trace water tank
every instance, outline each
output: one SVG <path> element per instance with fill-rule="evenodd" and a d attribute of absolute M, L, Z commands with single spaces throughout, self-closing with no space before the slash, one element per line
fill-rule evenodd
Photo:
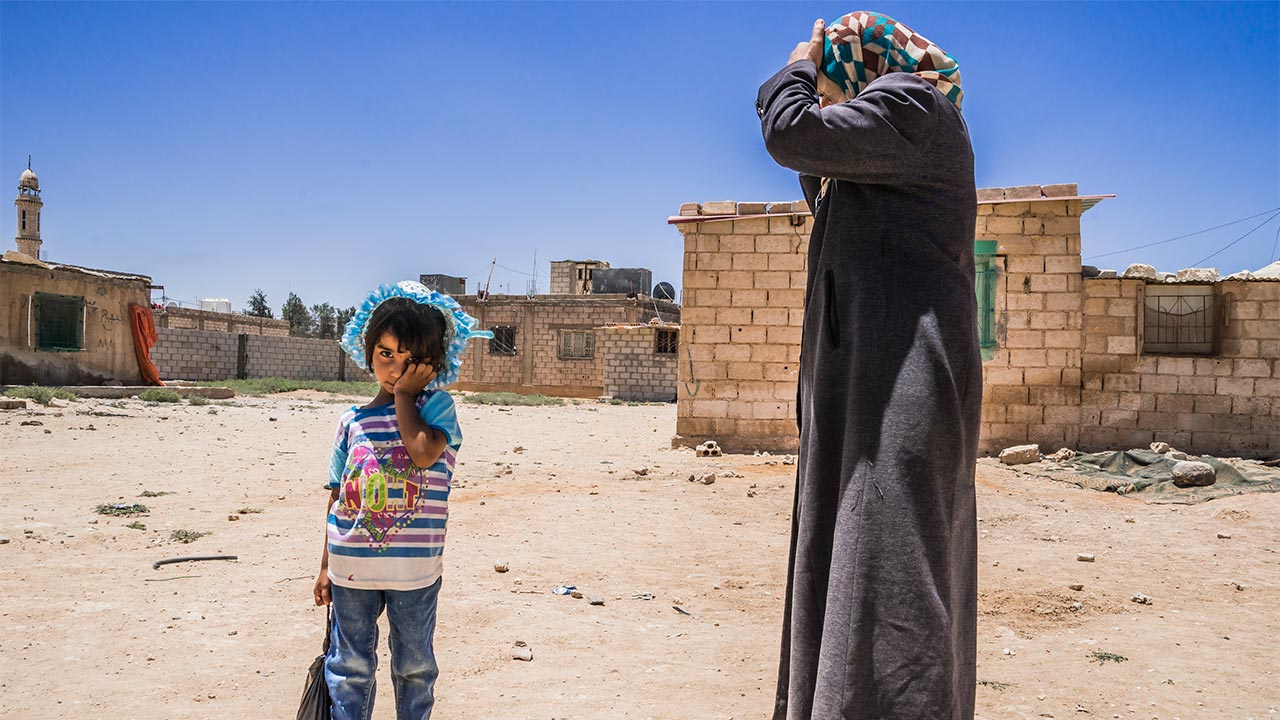
<path fill-rule="evenodd" d="M 458 277 L 441 274 L 422 274 L 419 281 L 428 288 L 452 296 L 466 295 L 466 277 Z"/>
<path fill-rule="evenodd" d="M 200 298 L 200 310 L 205 311 L 224 313 L 232 313 L 232 305 L 230 300 L 226 298 Z"/>
<path fill-rule="evenodd" d="M 652 287 L 652 271 L 646 268 L 610 268 L 606 269 L 594 269 L 591 276 L 592 294 L 643 294 Z"/>

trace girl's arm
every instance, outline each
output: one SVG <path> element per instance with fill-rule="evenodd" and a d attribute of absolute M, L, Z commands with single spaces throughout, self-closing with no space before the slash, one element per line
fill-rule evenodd
<path fill-rule="evenodd" d="M 397 381 L 394 390 L 396 417 L 402 442 L 412 461 L 418 468 L 429 468 L 437 462 L 446 448 L 447 440 L 443 433 L 428 426 L 419 414 L 417 399 L 420 393 L 436 376 L 434 369 L 429 363 L 412 363 Z"/>
<path fill-rule="evenodd" d="M 437 462 L 446 448 L 447 440 L 442 432 L 427 425 L 419 413 L 417 405 L 417 392 L 411 395 L 397 391 L 395 397 L 395 403 L 397 422 L 403 445 L 415 465 L 420 468 L 429 468 Z"/>
<path fill-rule="evenodd" d="M 328 605 L 331 601 L 330 581 L 328 577 L 328 566 L 329 558 L 327 536 L 327 517 L 332 505 L 339 498 L 339 488 L 332 488 L 325 507 L 326 517 L 326 535 L 323 550 L 320 571 L 314 586 L 313 592 L 316 605 Z"/>

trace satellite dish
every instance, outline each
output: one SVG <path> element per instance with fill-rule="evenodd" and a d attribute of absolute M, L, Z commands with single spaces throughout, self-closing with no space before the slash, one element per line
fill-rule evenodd
<path fill-rule="evenodd" d="M 664 281 L 657 284 L 653 290 L 652 296 L 656 298 L 671 301 L 675 301 L 675 291 L 673 286 L 669 283 Z"/>

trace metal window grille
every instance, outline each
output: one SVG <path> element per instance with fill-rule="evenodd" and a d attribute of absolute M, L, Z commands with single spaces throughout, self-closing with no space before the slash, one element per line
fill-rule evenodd
<path fill-rule="evenodd" d="M 1150 286 L 1146 288 L 1143 314 L 1144 330 L 1143 352 L 1153 354 L 1181 354 L 1210 355 L 1215 352 L 1217 327 L 1217 306 L 1215 286 Z"/>
<path fill-rule="evenodd" d="M 83 349 L 85 305 L 83 297 L 40 293 L 36 293 L 33 298 L 34 322 L 36 329 L 36 345 L 39 350 L 56 351 L 78 351 Z"/>
<path fill-rule="evenodd" d="M 494 336 L 489 342 L 489 353 L 501 355 L 516 355 L 515 333 L 516 329 L 512 326 L 496 326 L 491 328 Z"/>
<path fill-rule="evenodd" d="M 560 355 L 561 359 L 591 359 L 594 355 L 594 333 L 590 331 L 578 331 L 566 330 L 561 332 Z"/>
<path fill-rule="evenodd" d="M 655 335 L 655 354 L 676 354 L 678 347 L 678 332 L 671 330 L 658 330 Z"/>

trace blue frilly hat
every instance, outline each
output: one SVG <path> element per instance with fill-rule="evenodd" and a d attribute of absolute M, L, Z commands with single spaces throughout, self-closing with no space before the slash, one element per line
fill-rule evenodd
<path fill-rule="evenodd" d="M 494 333 L 477 329 L 478 321 L 464 311 L 460 305 L 451 296 L 434 291 L 416 281 L 401 281 L 394 284 L 383 284 L 368 296 L 345 327 L 340 345 L 356 364 L 368 371 L 365 358 L 365 331 L 375 309 L 382 303 L 393 298 L 407 298 L 415 302 L 432 307 L 441 312 L 446 321 L 444 368 L 435 368 L 437 376 L 425 389 L 438 389 L 458 381 L 465 345 L 471 338 L 492 338 Z"/>

